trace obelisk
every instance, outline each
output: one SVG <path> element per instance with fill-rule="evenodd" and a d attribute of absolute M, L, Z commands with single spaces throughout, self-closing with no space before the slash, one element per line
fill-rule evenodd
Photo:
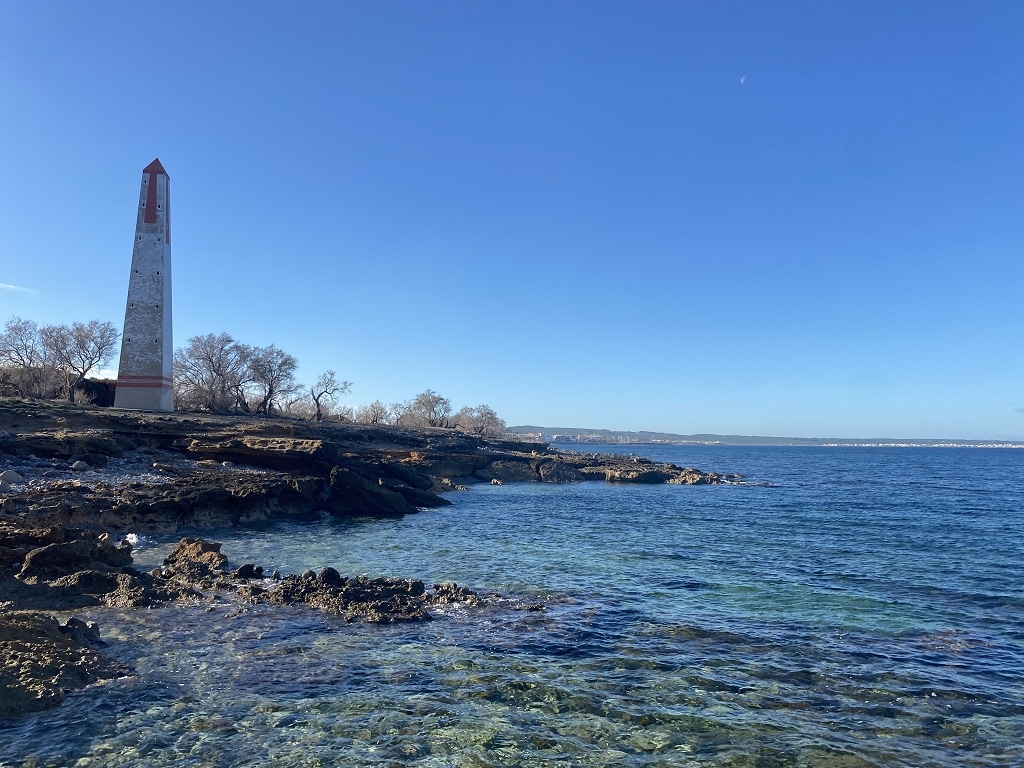
<path fill-rule="evenodd" d="M 169 177 L 159 160 L 155 159 L 143 171 L 128 290 L 114 407 L 144 410 L 173 411 L 173 355 L 171 295 L 171 253 L 169 199 Z"/>

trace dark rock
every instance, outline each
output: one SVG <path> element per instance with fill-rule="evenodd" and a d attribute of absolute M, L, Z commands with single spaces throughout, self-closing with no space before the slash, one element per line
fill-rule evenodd
<path fill-rule="evenodd" d="M 96 539 L 80 539 L 74 541 L 50 544 L 30 551 L 26 556 L 18 577 L 24 580 L 33 579 L 50 579 L 90 568 L 119 568 L 132 564 L 131 547 L 116 547 Z"/>
<path fill-rule="evenodd" d="M 233 578 L 240 579 L 258 579 L 263 577 L 263 570 L 262 566 L 251 564 L 243 564 L 231 574 Z"/>
<path fill-rule="evenodd" d="M 55 706 L 61 702 L 69 691 L 80 689 L 100 681 L 113 679 L 129 673 L 130 669 L 88 646 L 92 635 L 99 636 L 96 627 L 74 618 L 62 627 L 54 618 L 36 613 L 16 611 L 0 613 L 0 659 L 5 660 L 0 666 L 0 717 L 10 717 Z"/>
<path fill-rule="evenodd" d="M 434 584 L 433 589 L 434 593 L 433 602 L 444 604 L 450 603 L 463 602 L 475 603 L 478 597 L 476 593 L 466 587 L 453 583 L 446 583 L 444 584 Z"/>
<path fill-rule="evenodd" d="M 69 617 L 64 623 L 59 625 L 59 628 L 62 633 L 70 636 L 77 645 L 102 645 L 104 644 L 100 637 L 99 626 L 94 622 L 86 622 L 76 617 Z"/>
<path fill-rule="evenodd" d="M 336 586 L 343 585 L 344 581 L 339 572 L 335 569 L 331 567 L 324 567 L 319 574 L 319 580 L 325 584 Z"/>
<path fill-rule="evenodd" d="M 164 565 L 173 565 L 188 562 L 196 562 L 201 563 L 215 570 L 222 570 L 228 562 L 228 558 L 220 552 L 221 542 L 209 542 L 201 538 L 195 538 L 183 537 L 173 551 L 164 561 Z"/>
<path fill-rule="evenodd" d="M 401 579 L 356 577 L 347 579 L 338 576 L 338 581 L 309 578 L 308 571 L 301 576 L 290 576 L 257 597 L 262 601 L 280 604 L 306 604 L 324 611 L 342 616 L 349 621 L 360 620 L 372 623 L 387 623 L 431 620 L 426 608 L 430 600 L 422 581 Z"/>
<path fill-rule="evenodd" d="M 418 508 L 431 508 L 451 505 L 450 501 L 432 491 L 413 487 L 392 479 L 386 479 L 383 484 L 386 489 L 399 493 L 411 506 Z"/>
<path fill-rule="evenodd" d="M 399 515 L 416 511 L 416 507 L 408 502 L 403 495 L 384 486 L 379 478 L 368 478 L 358 473 L 349 467 L 335 466 L 330 473 L 330 494 L 326 504 L 330 514 L 342 516 L 355 515 Z"/>
<path fill-rule="evenodd" d="M 424 491 L 428 491 L 433 487 L 434 481 L 428 474 L 414 470 L 413 468 L 405 464 L 397 462 L 382 462 L 383 471 L 389 476 L 412 488 Z"/>
<path fill-rule="evenodd" d="M 468 490 L 468 486 L 460 484 L 453 483 L 450 478 L 440 478 L 436 484 L 436 489 L 439 493 L 443 492 L 464 491 Z"/>
<path fill-rule="evenodd" d="M 38 580 L 24 581 L 8 577 L 6 582 L 0 577 L 0 593 L 20 607 L 53 610 L 71 610 L 88 606 L 105 605 L 117 607 L 150 607 L 173 601 L 195 598 L 196 574 L 186 575 L 187 568 L 176 574 L 156 570 L 154 574 L 144 574 L 131 567 L 115 570 L 102 566 L 96 569 L 81 570 L 48 581 Z M 187 563 L 188 568 L 202 569 L 211 574 L 207 566 L 197 563 Z M 217 582 L 215 578 L 208 581 L 211 588 Z"/>
<path fill-rule="evenodd" d="M 657 465 L 653 466 L 646 466 L 638 465 L 634 467 L 605 468 L 605 478 L 608 482 L 619 483 L 664 484 L 676 476 L 674 472 L 669 471 Z"/>
<path fill-rule="evenodd" d="M 475 453 L 457 453 L 419 452 L 413 451 L 401 464 L 427 474 L 433 478 L 472 478 L 477 471 L 481 470 L 491 462 L 492 457 Z"/>
<path fill-rule="evenodd" d="M 50 581 L 49 585 L 51 589 L 63 591 L 65 598 L 71 595 L 80 596 L 86 595 L 98 598 L 100 596 L 117 591 L 120 586 L 118 573 L 108 570 L 99 570 L 83 569 Z M 99 604 L 101 600 L 97 599 L 83 604 Z"/>
<path fill-rule="evenodd" d="M 7 523 L 0 523 L 0 567 L 23 563 L 26 556 L 31 551 L 49 544 L 60 543 L 72 538 L 79 538 L 91 536 L 84 532 L 73 531 L 57 526 L 35 529 L 23 529 Z"/>
<path fill-rule="evenodd" d="M 542 461 L 537 469 L 539 475 L 543 482 L 564 483 L 572 483 L 584 481 L 586 478 L 580 471 L 558 459 Z"/>
<path fill-rule="evenodd" d="M 254 601 L 259 601 L 267 591 L 267 590 L 257 585 L 245 584 L 238 587 L 237 592 L 240 597 Z"/>
<path fill-rule="evenodd" d="M 689 485 L 722 484 L 734 483 L 740 480 L 740 475 L 722 475 L 715 473 L 708 473 L 697 470 L 693 468 L 688 467 L 681 470 L 673 477 L 666 481 L 670 484 Z"/>
<path fill-rule="evenodd" d="M 541 476 L 530 460 L 525 458 L 520 460 L 513 460 L 501 459 L 492 461 L 488 466 L 477 471 L 474 476 L 479 480 L 488 481 L 497 479 L 503 482 L 541 482 Z"/>

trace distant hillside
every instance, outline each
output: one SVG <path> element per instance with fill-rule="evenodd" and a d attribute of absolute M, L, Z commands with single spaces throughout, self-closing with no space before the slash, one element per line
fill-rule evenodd
<path fill-rule="evenodd" d="M 1024 447 L 1023 443 L 994 441 L 951 439 L 874 438 L 860 439 L 830 437 L 816 438 L 701 434 L 680 434 L 649 431 L 624 431 L 570 427 L 548 427 L 532 425 L 508 426 L 505 432 L 529 436 L 549 442 L 614 444 L 623 443 L 647 444 L 652 443 L 779 446 L 942 446 L 987 447 Z"/>

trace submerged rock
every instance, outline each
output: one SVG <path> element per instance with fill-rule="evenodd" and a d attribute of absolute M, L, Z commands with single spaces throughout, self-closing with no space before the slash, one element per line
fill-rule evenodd
<path fill-rule="evenodd" d="M 91 647 L 100 643 L 98 626 L 71 617 L 62 625 L 53 617 L 38 613 L 17 611 L 0 613 L 0 676 L 0 717 L 9 717 L 53 707 L 63 701 L 68 692 L 82 688 L 100 681 L 113 679 L 130 673 L 131 669 Z"/>
<path fill-rule="evenodd" d="M 286 605 L 305 604 L 342 617 L 349 621 L 359 620 L 380 624 L 403 622 L 428 621 L 433 619 L 428 610 L 430 605 L 458 602 L 476 605 L 480 601 L 475 592 L 455 585 L 434 585 L 433 592 L 428 591 L 421 580 L 359 576 L 351 578 L 342 577 L 334 568 L 325 568 L 318 577 L 307 572 L 299 576 L 288 576 L 282 581 L 265 588 L 239 590 L 243 595 L 255 601 Z"/>

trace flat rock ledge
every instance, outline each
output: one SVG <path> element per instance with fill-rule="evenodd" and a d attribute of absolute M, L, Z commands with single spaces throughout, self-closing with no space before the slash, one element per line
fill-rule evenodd
<path fill-rule="evenodd" d="M 737 483 L 740 476 L 706 472 L 631 456 L 553 451 L 547 444 L 487 439 L 447 429 L 426 429 L 187 414 L 160 414 L 0 398 L 0 519 L 28 527 L 78 525 L 113 531 L 164 531 L 215 527 L 280 518 L 299 519 L 327 514 L 338 516 L 399 515 L 451 504 L 444 494 L 478 483 L 605 481 L 615 483 L 709 485 Z"/>
<path fill-rule="evenodd" d="M 160 567 L 146 573 L 132 567 L 131 545 L 89 531 L 51 527 L 27 530 L 0 523 L 0 692 L 0 718 L 60 705 L 68 692 L 132 673 L 131 669 L 103 653 L 99 626 L 72 616 L 59 621 L 45 611 L 67 611 L 101 605 L 125 608 L 151 608 L 172 603 L 208 603 L 227 600 L 290 606 L 308 606 L 353 621 L 381 624 L 432 620 L 430 607 L 455 603 L 478 607 L 486 599 L 457 584 L 435 584 L 429 587 L 419 580 L 381 577 L 343 576 L 333 567 L 296 575 L 265 574 L 263 567 L 247 563 L 231 570 L 219 543 L 184 537 Z"/>

